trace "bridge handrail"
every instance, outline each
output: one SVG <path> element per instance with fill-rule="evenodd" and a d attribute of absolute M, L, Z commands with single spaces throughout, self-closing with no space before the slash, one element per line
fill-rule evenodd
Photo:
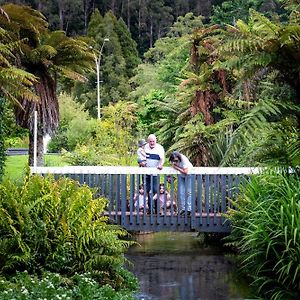
<path fill-rule="evenodd" d="M 225 215 L 229 208 L 234 208 L 234 204 L 228 199 L 236 199 L 239 194 L 243 192 L 243 188 L 251 175 L 260 173 L 265 168 L 237 167 L 195 167 L 190 169 L 189 176 L 183 180 L 179 177 L 180 172 L 171 167 L 165 167 L 161 170 L 154 168 L 147 168 L 124 166 L 64 166 L 62 167 L 31 167 L 31 172 L 43 175 L 52 174 L 56 180 L 61 177 L 71 178 L 82 184 L 86 184 L 95 189 L 95 196 L 104 196 L 108 201 L 107 206 L 104 212 L 111 222 L 120 225 L 128 230 L 139 231 L 158 231 L 162 230 L 181 231 L 199 230 L 205 232 L 230 232 L 230 224 Z M 159 190 L 159 183 L 165 183 L 172 202 L 168 204 L 167 198 L 163 201 L 154 199 L 154 186 Z M 144 192 L 143 204 L 134 197 L 138 192 L 140 184 L 152 185 L 153 191 L 149 193 Z M 182 182 L 184 182 L 186 189 L 182 195 Z M 155 174 L 159 176 L 153 183 Z M 151 175 L 150 177 L 144 175 Z"/>
<path fill-rule="evenodd" d="M 65 166 L 61 167 L 31 167 L 31 172 L 39 174 L 121 174 L 138 174 L 161 175 L 173 175 L 180 174 L 180 172 L 171 167 L 165 167 L 161 170 L 154 168 L 147 168 L 124 166 Z M 242 174 L 246 175 L 253 174 L 257 174 L 261 172 L 263 168 L 253 167 L 194 167 L 190 169 L 189 174 L 204 174 L 208 175 L 221 174 L 228 174 L 235 175 Z"/>

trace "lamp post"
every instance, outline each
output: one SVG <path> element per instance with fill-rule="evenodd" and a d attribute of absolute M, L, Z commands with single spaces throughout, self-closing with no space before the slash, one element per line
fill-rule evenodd
<path fill-rule="evenodd" d="M 105 42 L 107 42 L 110 40 L 107 38 L 105 38 L 101 47 L 98 58 L 97 57 L 95 54 L 95 59 L 97 75 L 97 105 L 98 119 L 101 119 L 101 115 L 100 112 L 101 108 L 100 95 L 100 67 L 102 54 Z"/>

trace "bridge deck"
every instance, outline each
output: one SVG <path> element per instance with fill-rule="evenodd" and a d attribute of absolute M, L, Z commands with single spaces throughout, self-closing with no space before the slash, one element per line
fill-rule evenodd
<path fill-rule="evenodd" d="M 211 232 L 230 232 L 230 223 L 219 213 L 213 214 L 215 213 L 195 213 L 190 215 L 186 214 L 181 215 L 168 213 L 161 215 L 160 214 L 146 215 L 142 212 L 124 212 L 126 213 L 118 212 L 119 213 L 111 212 L 112 213 L 106 212 L 103 215 L 107 216 L 112 222 L 120 225 L 130 231 L 188 231 Z"/>
<path fill-rule="evenodd" d="M 229 199 L 235 200 L 242 193 L 243 187 L 250 174 L 259 172 L 259 169 L 243 168 L 193 168 L 188 175 L 191 180 L 191 195 L 192 207 L 191 214 L 186 213 L 182 215 L 178 214 L 177 212 L 187 207 L 186 199 L 180 199 L 179 192 L 179 172 L 171 168 L 166 167 L 162 171 L 152 168 L 124 167 L 101 167 L 89 166 L 85 167 L 42 167 L 32 168 L 32 172 L 42 174 L 53 174 L 57 178 L 64 176 L 78 181 L 82 184 L 86 184 L 95 189 L 95 196 L 104 196 L 109 200 L 105 214 L 113 223 L 121 225 L 124 228 L 131 231 L 189 231 L 193 230 L 205 232 L 230 232 L 230 224 L 224 215 L 230 208 L 234 209 L 232 203 Z M 167 210 L 166 204 L 162 205 L 158 204 L 154 211 L 148 211 L 147 206 L 146 193 L 144 197 L 144 208 L 137 206 L 134 200 L 134 195 L 138 193 L 138 188 L 141 183 L 145 182 L 146 175 L 151 175 L 151 182 L 155 175 L 158 180 L 157 190 L 159 183 L 163 183 L 169 192 L 171 200 L 176 204 Z M 149 203 L 154 209 L 153 202 L 153 194 L 149 194 Z M 167 213 L 162 215 L 162 211 Z"/>

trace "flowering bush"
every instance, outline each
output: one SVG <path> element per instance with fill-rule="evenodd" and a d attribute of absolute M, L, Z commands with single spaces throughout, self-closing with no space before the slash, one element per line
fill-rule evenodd
<path fill-rule="evenodd" d="M 31 300 L 60 300 L 83 299 L 94 300 L 98 299 L 105 300 L 127 300 L 134 299 L 131 291 L 127 290 L 117 291 L 109 285 L 100 286 L 92 277 L 91 273 L 77 274 L 70 278 L 67 278 L 57 273 L 46 272 L 40 276 L 31 275 L 27 271 L 23 272 L 19 272 L 8 281 L 4 278 L 0 278 L 0 299 L 3 300 L 22 299 Z"/>

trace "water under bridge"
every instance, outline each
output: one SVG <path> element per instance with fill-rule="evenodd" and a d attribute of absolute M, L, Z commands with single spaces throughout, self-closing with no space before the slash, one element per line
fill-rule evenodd
<path fill-rule="evenodd" d="M 154 168 L 124 167 L 120 166 L 108 167 L 104 166 L 70 166 L 66 167 L 38 167 L 32 168 L 32 173 L 37 173 L 43 175 L 52 174 L 57 178 L 64 176 L 71 178 L 96 189 L 96 196 L 102 196 L 108 198 L 108 204 L 104 214 L 108 216 L 111 222 L 117 224 L 130 231 L 188 231 L 211 232 L 230 232 L 230 223 L 224 215 L 230 208 L 234 208 L 230 199 L 235 200 L 243 191 L 243 187 L 250 175 L 259 172 L 257 168 L 230 168 L 196 167 L 192 169 L 188 175 L 191 179 L 191 188 L 192 209 L 190 213 L 186 211 L 180 215 L 180 208 L 186 207 L 186 203 L 179 203 L 178 185 L 180 173 L 170 167 L 164 167 L 162 171 Z M 146 191 L 144 195 L 144 206 L 135 205 L 134 196 L 138 193 L 139 185 L 145 182 L 146 175 L 157 176 L 157 191 L 159 183 L 163 183 L 169 193 L 172 205 L 168 208 L 166 202 L 161 206 L 158 201 L 154 211 L 147 207 Z M 150 205 L 156 199 L 151 192 L 149 197 Z"/>

